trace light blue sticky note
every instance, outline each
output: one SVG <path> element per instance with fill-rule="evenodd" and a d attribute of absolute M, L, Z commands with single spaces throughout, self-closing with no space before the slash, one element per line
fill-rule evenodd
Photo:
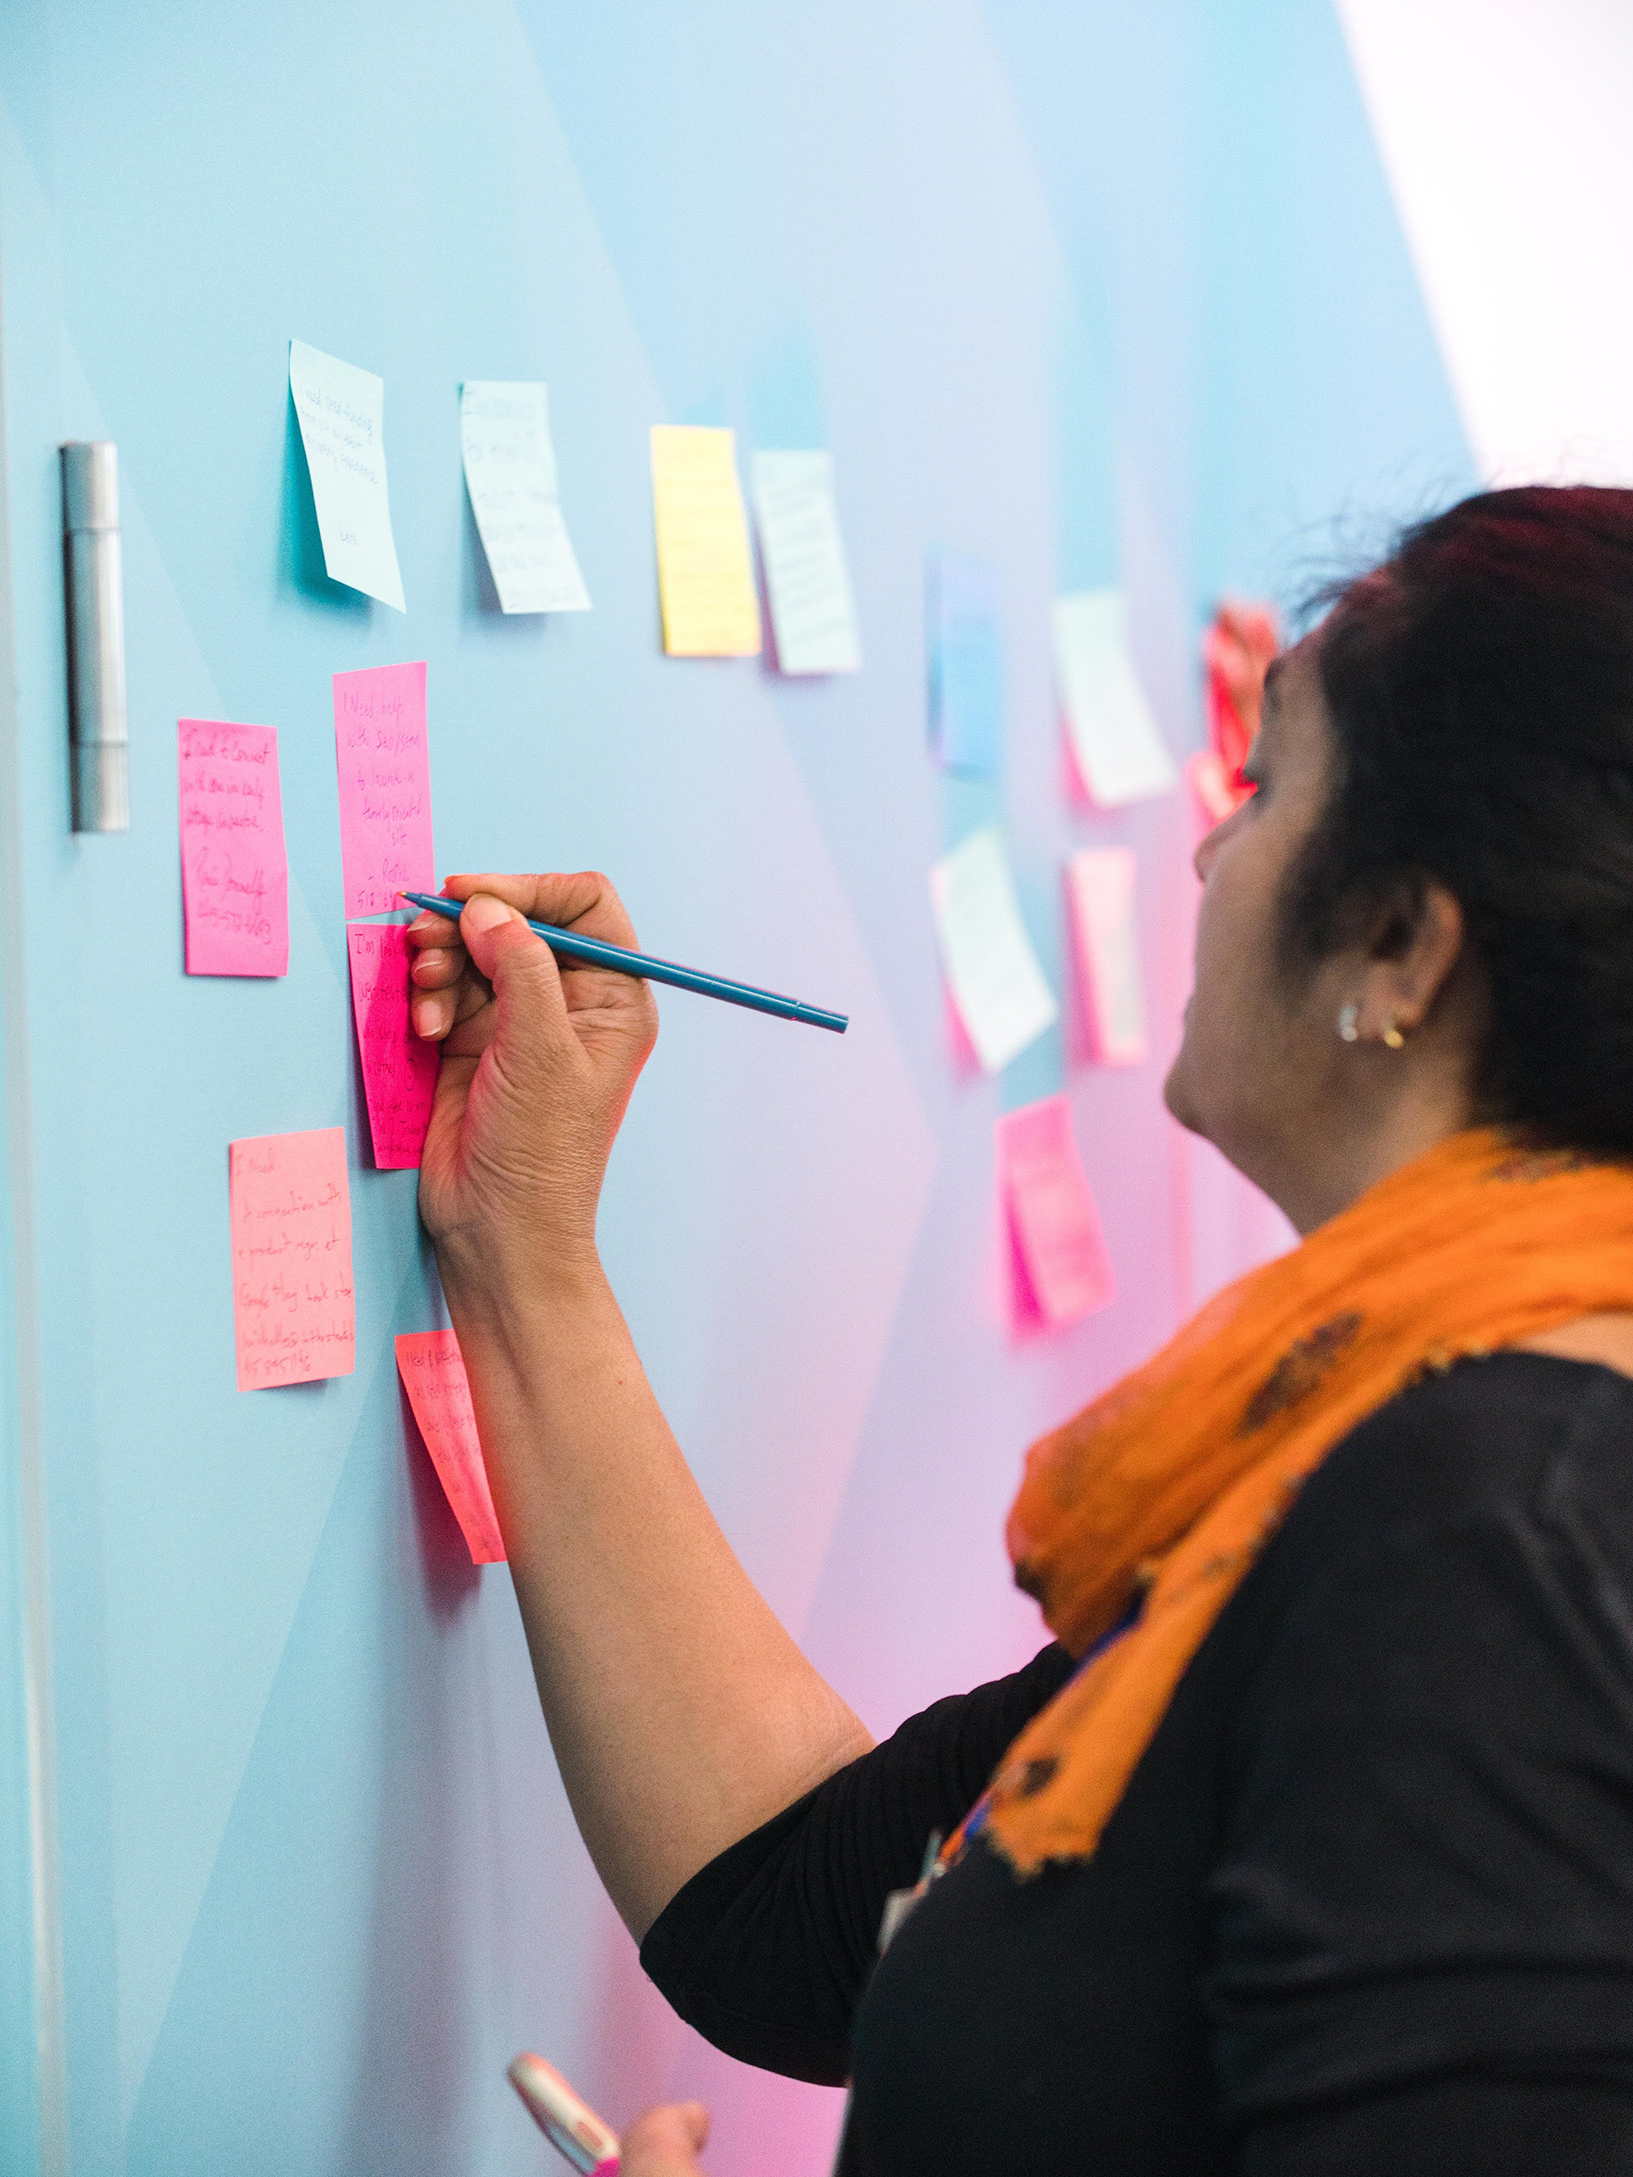
<path fill-rule="evenodd" d="M 996 569 L 989 563 L 956 552 L 932 551 L 928 565 L 927 616 L 928 621 L 930 742 L 933 755 L 946 770 L 970 776 L 995 776 L 1001 768 L 1003 709 L 1003 665 Z"/>

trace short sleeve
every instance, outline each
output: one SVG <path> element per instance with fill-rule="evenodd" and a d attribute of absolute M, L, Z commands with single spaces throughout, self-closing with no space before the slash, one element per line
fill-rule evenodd
<path fill-rule="evenodd" d="M 1215 2027 L 1221 2110 L 1233 2128 L 1330 2101 L 1457 2074 L 1633 2080 L 1633 1459 L 1620 1439 L 1583 1458 L 1569 1444 L 1543 1466 L 1531 1496 L 1397 1528 L 1388 1539 L 1341 1557 L 1281 1621 L 1241 1704 L 1231 1742 L 1222 1839 L 1211 1888 L 1216 1940 L 1207 1994 Z"/>
<path fill-rule="evenodd" d="M 1021 1672 L 936 1704 L 702 1869 L 677 1894 L 649 1930 L 641 1949 L 641 1965 L 677 2011 L 714 2045 L 746 2062 L 818 2083 L 841 2084 L 848 2078 L 851 2018 L 876 1956 L 878 1930 L 888 1892 L 916 1882 L 931 1832 L 950 1833 L 973 1805 L 1009 1743 L 1065 1681 L 1074 1665 L 1063 1649 L 1051 1645 Z"/>

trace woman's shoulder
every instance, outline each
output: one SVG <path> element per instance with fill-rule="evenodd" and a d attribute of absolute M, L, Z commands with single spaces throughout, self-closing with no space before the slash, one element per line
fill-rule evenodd
<path fill-rule="evenodd" d="M 1633 1562 L 1633 1380 L 1610 1365 L 1535 1351 L 1506 1350 L 1428 1374 L 1389 1401 L 1343 1438 L 1306 1484 L 1284 1531 L 1290 1546 L 1326 1557 L 1335 1541 L 1361 1548 L 1486 1519 L 1538 1521 L 1568 1502 L 1598 1506 L 1624 1536 Z"/>

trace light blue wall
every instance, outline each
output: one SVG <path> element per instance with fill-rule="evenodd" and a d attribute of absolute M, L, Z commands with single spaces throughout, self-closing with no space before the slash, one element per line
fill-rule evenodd
<path fill-rule="evenodd" d="M 1292 593 L 1333 512 L 1394 516 L 1468 480 L 1468 460 L 1337 31 L 1324 0 L 1037 3 L 552 8 L 531 0 L 304 0 L 271 9 L 0 0 L 0 245 L 27 918 L 2 991 L 26 1035 L 53 1593 L 70 2106 L 75 2177 L 531 2171 L 542 2153 L 500 2077 L 516 2047 L 539 2046 L 618 2119 L 662 2093 L 702 2090 L 719 2109 L 716 2177 L 823 2168 L 833 2097 L 750 2078 L 700 2050 L 645 1988 L 573 1833 L 539 1721 L 506 1574 L 471 1569 L 401 1413 L 389 1336 L 441 1320 L 407 1175 L 364 1170 L 345 981 L 329 674 L 425 656 L 441 863 L 608 867 L 652 946 L 853 1011 L 843 1043 L 673 997 L 608 1184 L 602 1239 L 640 1347 L 723 1524 L 778 1609 L 873 1724 L 1030 1653 L 1037 1619 L 1009 1590 L 998 1537 L 1021 1446 L 1163 1338 L 1200 1294 L 1275 1242 L 1274 1228 L 1209 1155 L 1178 1140 L 1156 1098 L 1187 980 L 1195 819 L 1181 797 L 1106 819 L 1066 808 L 1046 642 L 1056 589 L 1123 578 L 1160 720 L 1179 753 L 1197 745 L 1196 634 L 1221 587 Z M 832 446 L 867 663 L 854 682 L 785 684 L 759 664 L 667 662 L 658 652 L 646 432 L 657 420 L 728 422 L 751 445 Z M 925 868 L 951 837 L 1002 810 L 1039 948 L 1060 974 L 1059 860 L 1079 843 L 1135 843 L 1156 1051 L 1136 1072 L 1096 1075 L 1052 1037 L 993 1085 L 953 1070 L 926 906 Z M 352 1141 L 359 1345 L 352 1379 L 244 1397 L 233 1388 L 224 1150 L 232 1136 L 340 1123 Z M 276 985 L 189 981 L 180 972 L 174 740 L 178 714 L 278 726 L 291 868 L 291 970 Z M 122 841 L 67 836 L 55 446 L 87 434 L 118 440 L 125 497 L 134 828 Z M 1065 1084 L 1120 1276 L 1116 1305 L 1056 1339 L 1014 1345 L 1004 1325 L 990 1172 L 996 1112 Z M 455 386 L 465 375 L 548 379 L 566 511 L 597 609 L 544 625 L 494 613 L 461 488 Z M 381 373 L 406 621 L 324 581 L 283 375 L 291 334 Z M 984 552 L 1002 575 L 1011 722 L 1002 783 L 951 788 L 923 757 L 923 559 L 937 542 Z M 23 1801 L 14 1699 L 0 1722 L 1 1849 Z M 0 1975 L 7 2055 L 25 2028 L 25 1989 Z M 15 1506 L 0 1490 L 0 1567 L 16 1555 Z M 7 1600 L 0 1659 L 14 1693 L 16 1606 Z"/>

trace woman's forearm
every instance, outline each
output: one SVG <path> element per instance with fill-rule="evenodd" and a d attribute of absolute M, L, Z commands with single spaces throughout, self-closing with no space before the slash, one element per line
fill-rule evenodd
<path fill-rule="evenodd" d="M 802 1655 L 749 1580 L 711 1514 L 652 1393 L 613 1294 L 593 1257 L 549 1277 L 503 1278 L 491 1262 L 464 1268 L 449 1249 L 443 1277 L 472 1388 L 478 1424 L 547 1725 L 576 1819 L 617 1909 L 638 1938 L 691 1873 L 869 1745 L 864 1727 Z"/>

